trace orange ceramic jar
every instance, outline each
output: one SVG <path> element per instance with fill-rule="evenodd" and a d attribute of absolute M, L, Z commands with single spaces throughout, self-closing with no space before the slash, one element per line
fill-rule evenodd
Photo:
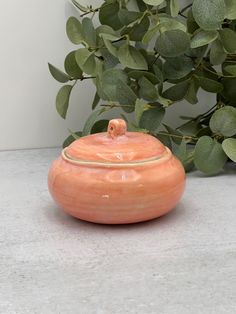
<path fill-rule="evenodd" d="M 125 224 L 149 220 L 160 216 L 170 211 L 178 202 L 184 190 L 185 182 L 185 173 L 181 163 L 172 155 L 171 151 L 155 138 L 146 134 L 135 132 L 127 132 L 125 120 L 115 119 L 109 122 L 108 131 L 83 137 L 75 141 L 69 146 L 63 150 L 61 155 L 52 165 L 49 172 L 48 181 L 49 190 L 56 203 L 69 214 L 80 219 L 92 222 L 108 224 Z"/>

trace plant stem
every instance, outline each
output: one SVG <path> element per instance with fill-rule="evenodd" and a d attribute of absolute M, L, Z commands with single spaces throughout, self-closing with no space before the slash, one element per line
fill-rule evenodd
<path fill-rule="evenodd" d="M 79 80 L 83 81 L 83 80 L 96 78 L 96 76 L 91 76 L 89 77 L 83 77 Z"/>
<path fill-rule="evenodd" d="M 95 9 L 90 9 L 89 11 L 84 13 L 80 15 L 82 17 L 88 15 L 88 14 L 98 12 L 100 9 L 100 7 Z"/>
<path fill-rule="evenodd" d="M 222 73 L 216 72 L 215 72 L 211 70 L 206 67 L 204 66 L 206 65 L 201 64 L 201 67 L 210 73 L 211 73 L 218 76 L 219 77 L 228 78 L 232 78 L 236 77 L 232 75 L 223 75 Z"/>
<path fill-rule="evenodd" d="M 203 117 L 213 110 L 216 106 L 217 108 L 218 103 L 215 104 L 215 105 L 204 113 L 199 115 L 198 117 Z"/>
<path fill-rule="evenodd" d="M 74 87 L 76 84 L 78 80 L 75 80 L 72 86 Z"/>
<path fill-rule="evenodd" d="M 178 14 L 184 18 L 187 19 L 187 16 L 180 12 Z"/>
<path fill-rule="evenodd" d="M 99 106 L 106 107 L 115 108 L 130 107 L 134 107 L 130 105 L 125 105 L 111 104 L 102 104 Z"/>
<path fill-rule="evenodd" d="M 122 37 L 116 40 L 111 41 L 112 43 L 116 43 L 123 40 L 127 39 L 127 35 L 123 35 Z"/>
<path fill-rule="evenodd" d="M 183 8 L 179 11 L 179 14 L 182 15 L 186 10 L 192 6 L 192 3 L 188 5 Z M 185 15 L 185 17 L 186 17 L 186 16 Z"/>
<path fill-rule="evenodd" d="M 218 106 L 218 101 L 214 106 L 205 112 L 197 116 L 190 119 L 185 123 L 182 124 L 178 127 L 176 128 L 178 129 L 188 124 L 193 121 L 195 121 L 199 119 L 201 120 L 203 118 L 208 114 L 214 109 Z"/>
<path fill-rule="evenodd" d="M 103 6 L 103 8 L 108 5 L 110 4 L 108 3 L 106 4 L 105 4 L 101 6 L 94 9 L 91 7 L 88 12 L 86 12 L 80 15 L 82 17 L 92 13 L 94 14 L 94 13 L 99 11 Z"/>
<path fill-rule="evenodd" d="M 162 135 L 171 137 L 183 139 L 184 138 L 192 140 L 197 140 L 198 138 L 196 137 L 185 135 L 182 136 L 168 133 L 161 132 L 157 132 L 159 133 L 156 133 L 156 135 Z"/>
<path fill-rule="evenodd" d="M 152 63 L 151 66 L 153 66 L 159 58 L 160 56 L 160 54 L 158 54 Z"/>
<path fill-rule="evenodd" d="M 93 13 L 93 14 L 99 11 L 100 9 L 105 7 L 109 5 L 111 3 L 107 3 L 105 4 L 104 4 L 101 6 L 94 9 L 91 7 L 88 12 L 86 12 L 80 15 L 82 17 L 87 15 Z"/>

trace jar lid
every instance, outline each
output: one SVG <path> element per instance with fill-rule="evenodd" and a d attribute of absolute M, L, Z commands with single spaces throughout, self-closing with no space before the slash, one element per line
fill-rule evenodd
<path fill-rule="evenodd" d="M 80 161 L 110 162 L 115 163 L 140 162 L 155 159 L 162 156 L 166 151 L 165 146 L 156 138 L 150 135 L 138 132 L 127 132 L 126 122 L 121 119 L 114 119 L 109 121 L 107 132 L 99 133 L 94 134 L 82 137 L 76 140 L 64 150 L 64 154 L 69 158 Z"/>

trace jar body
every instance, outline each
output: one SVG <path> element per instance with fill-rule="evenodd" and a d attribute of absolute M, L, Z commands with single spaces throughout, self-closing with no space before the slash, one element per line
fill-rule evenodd
<path fill-rule="evenodd" d="M 91 222 L 107 224 L 122 224 L 133 223 L 153 219 L 163 215 L 170 211 L 177 203 L 180 199 L 183 193 L 185 185 L 185 173 L 181 163 L 172 155 L 165 159 L 160 159 L 153 162 L 147 162 L 140 164 L 132 164 L 128 166 L 117 165 L 75 164 L 69 162 L 60 157 L 52 164 L 49 172 L 48 181 L 49 191 L 56 202 L 64 211 L 73 216 Z"/>

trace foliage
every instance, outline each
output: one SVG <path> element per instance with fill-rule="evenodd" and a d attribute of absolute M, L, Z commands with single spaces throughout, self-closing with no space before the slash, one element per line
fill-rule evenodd
<path fill-rule="evenodd" d="M 107 111 L 119 107 L 121 116 L 126 118 L 130 129 L 151 134 L 173 149 L 188 171 L 194 167 L 208 174 L 218 173 L 223 167 L 228 158 L 236 163 L 236 0 L 195 0 L 181 9 L 179 0 L 104 0 L 100 7 L 82 6 L 78 0 L 71 1 L 78 10 L 79 17 L 69 17 L 66 26 L 66 32 L 69 39 L 76 47 L 65 57 L 64 72 L 49 63 L 49 69 L 52 75 L 58 82 L 67 84 L 61 87 L 56 98 L 56 109 L 62 118 L 66 118 L 71 93 L 77 82 L 90 78 L 97 88 L 92 105 L 93 112 L 86 122 L 83 130 L 71 133 L 63 144 L 67 145 L 77 137 L 105 130 L 108 122 L 102 114 Z M 215 95 L 215 101 L 209 110 L 194 117 L 181 117 L 185 122 L 176 129 L 166 125 L 162 122 L 168 107 L 184 99 L 193 105 L 198 103 L 198 92 L 202 89 Z M 97 14 L 100 24 L 96 27 L 93 18 Z M 135 112 L 130 117 L 125 114 Z"/>

